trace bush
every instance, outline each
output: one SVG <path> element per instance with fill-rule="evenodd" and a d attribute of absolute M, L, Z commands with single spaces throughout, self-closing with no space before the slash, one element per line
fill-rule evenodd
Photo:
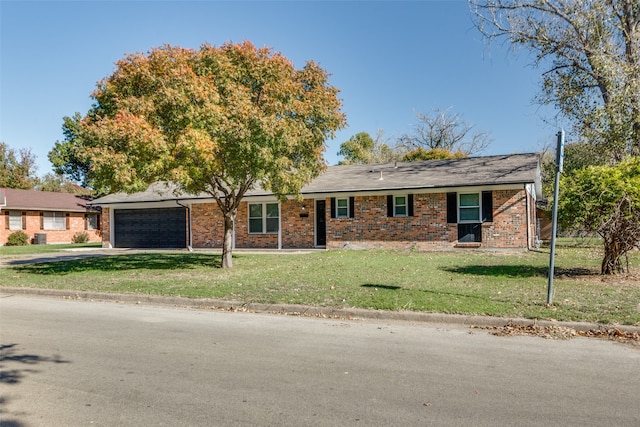
<path fill-rule="evenodd" d="M 7 243 L 8 246 L 25 246 L 29 244 L 29 238 L 27 234 L 22 231 L 16 231 L 8 236 Z"/>
<path fill-rule="evenodd" d="M 72 239 L 73 243 L 80 244 L 88 243 L 89 241 L 89 237 L 88 233 L 83 231 L 84 232 L 79 232 L 75 233 Z"/>

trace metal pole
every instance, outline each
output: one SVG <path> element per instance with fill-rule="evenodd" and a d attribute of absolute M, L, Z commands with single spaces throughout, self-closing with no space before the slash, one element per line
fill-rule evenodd
<path fill-rule="evenodd" d="M 553 289 L 554 267 L 555 248 L 556 244 L 557 224 L 558 200 L 560 176 L 563 168 L 564 150 L 564 129 L 557 133 L 556 164 L 553 207 L 552 216 L 552 230 L 551 241 L 550 262 L 548 280 L 547 305 L 552 305 Z"/>

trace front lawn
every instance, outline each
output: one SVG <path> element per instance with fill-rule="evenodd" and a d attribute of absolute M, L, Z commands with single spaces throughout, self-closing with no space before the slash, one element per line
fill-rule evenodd
<path fill-rule="evenodd" d="M 404 310 L 598 322 L 606 324 L 640 325 L 640 254 L 636 251 L 630 258 L 631 270 L 637 274 L 604 278 L 598 274 L 602 249 L 589 245 L 561 246 L 557 249 L 554 305 L 546 308 L 548 252 L 483 252 L 333 251 L 304 254 L 234 254 L 234 269 L 227 270 L 219 269 L 220 255 L 211 253 L 187 252 L 125 254 L 77 260 L 7 267 L 0 270 L 0 286 L 11 286 L 222 299 L 240 302 L 279 303 L 391 310 Z"/>
<path fill-rule="evenodd" d="M 29 254 L 48 253 L 57 252 L 72 249 L 100 248 L 103 245 L 99 242 L 97 243 L 73 244 L 51 244 L 39 245 L 33 244 L 21 246 L 0 246 L 0 257 L 10 257 Z"/>

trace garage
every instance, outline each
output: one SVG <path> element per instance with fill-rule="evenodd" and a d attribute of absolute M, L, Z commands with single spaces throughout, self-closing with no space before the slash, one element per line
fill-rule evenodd
<path fill-rule="evenodd" d="M 185 248 L 187 244 L 187 214 L 185 208 L 157 208 L 153 209 L 114 209 L 114 245 L 118 248 Z"/>

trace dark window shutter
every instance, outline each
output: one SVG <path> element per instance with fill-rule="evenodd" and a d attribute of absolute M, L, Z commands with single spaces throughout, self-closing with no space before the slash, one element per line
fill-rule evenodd
<path fill-rule="evenodd" d="M 492 191 L 482 191 L 482 222 L 493 222 L 493 210 L 492 195 Z"/>
<path fill-rule="evenodd" d="M 66 229 L 69 230 L 70 228 L 70 214 L 68 213 L 66 213 Z"/>
<path fill-rule="evenodd" d="M 408 207 L 408 215 L 409 217 L 413 217 L 414 215 L 414 196 L 413 194 L 409 194 L 407 199 Z"/>
<path fill-rule="evenodd" d="M 448 192 L 446 198 L 447 196 L 447 223 L 457 223 L 457 192 Z"/>
<path fill-rule="evenodd" d="M 89 214 L 85 214 L 84 219 L 84 230 L 88 230 Z"/>
<path fill-rule="evenodd" d="M 43 230 L 44 228 L 44 212 L 40 212 L 40 229 Z"/>
<path fill-rule="evenodd" d="M 22 212 L 22 229 L 25 230 L 27 229 L 27 221 L 26 212 Z"/>
<path fill-rule="evenodd" d="M 387 213 L 388 217 L 393 217 L 394 215 L 394 208 L 393 197 L 392 195 L 388 195 L 387 198 Z"/>
<path fill-rule="evenodd" d="M 96 230 L 101 230 L 101 214 L 96 214 Z"/>
<path fill-rule="evenodd" d="M 332 218 L 336 218 L 336 201 L 335 197 L 332 197 L 330 200 L 330 217 Z"/>
<path fill-rule="evenodd" d="M 349 197 L 349 216 L 350 218 L 354 218 L 355 216 L 355 197 Z"/>
<path fill-rule="evenodd" d="M 5 215 L 4 213 L 5 219 L 5 229 L 10 229 L 10 222 L 9 211 L 5 211 Z"/>

